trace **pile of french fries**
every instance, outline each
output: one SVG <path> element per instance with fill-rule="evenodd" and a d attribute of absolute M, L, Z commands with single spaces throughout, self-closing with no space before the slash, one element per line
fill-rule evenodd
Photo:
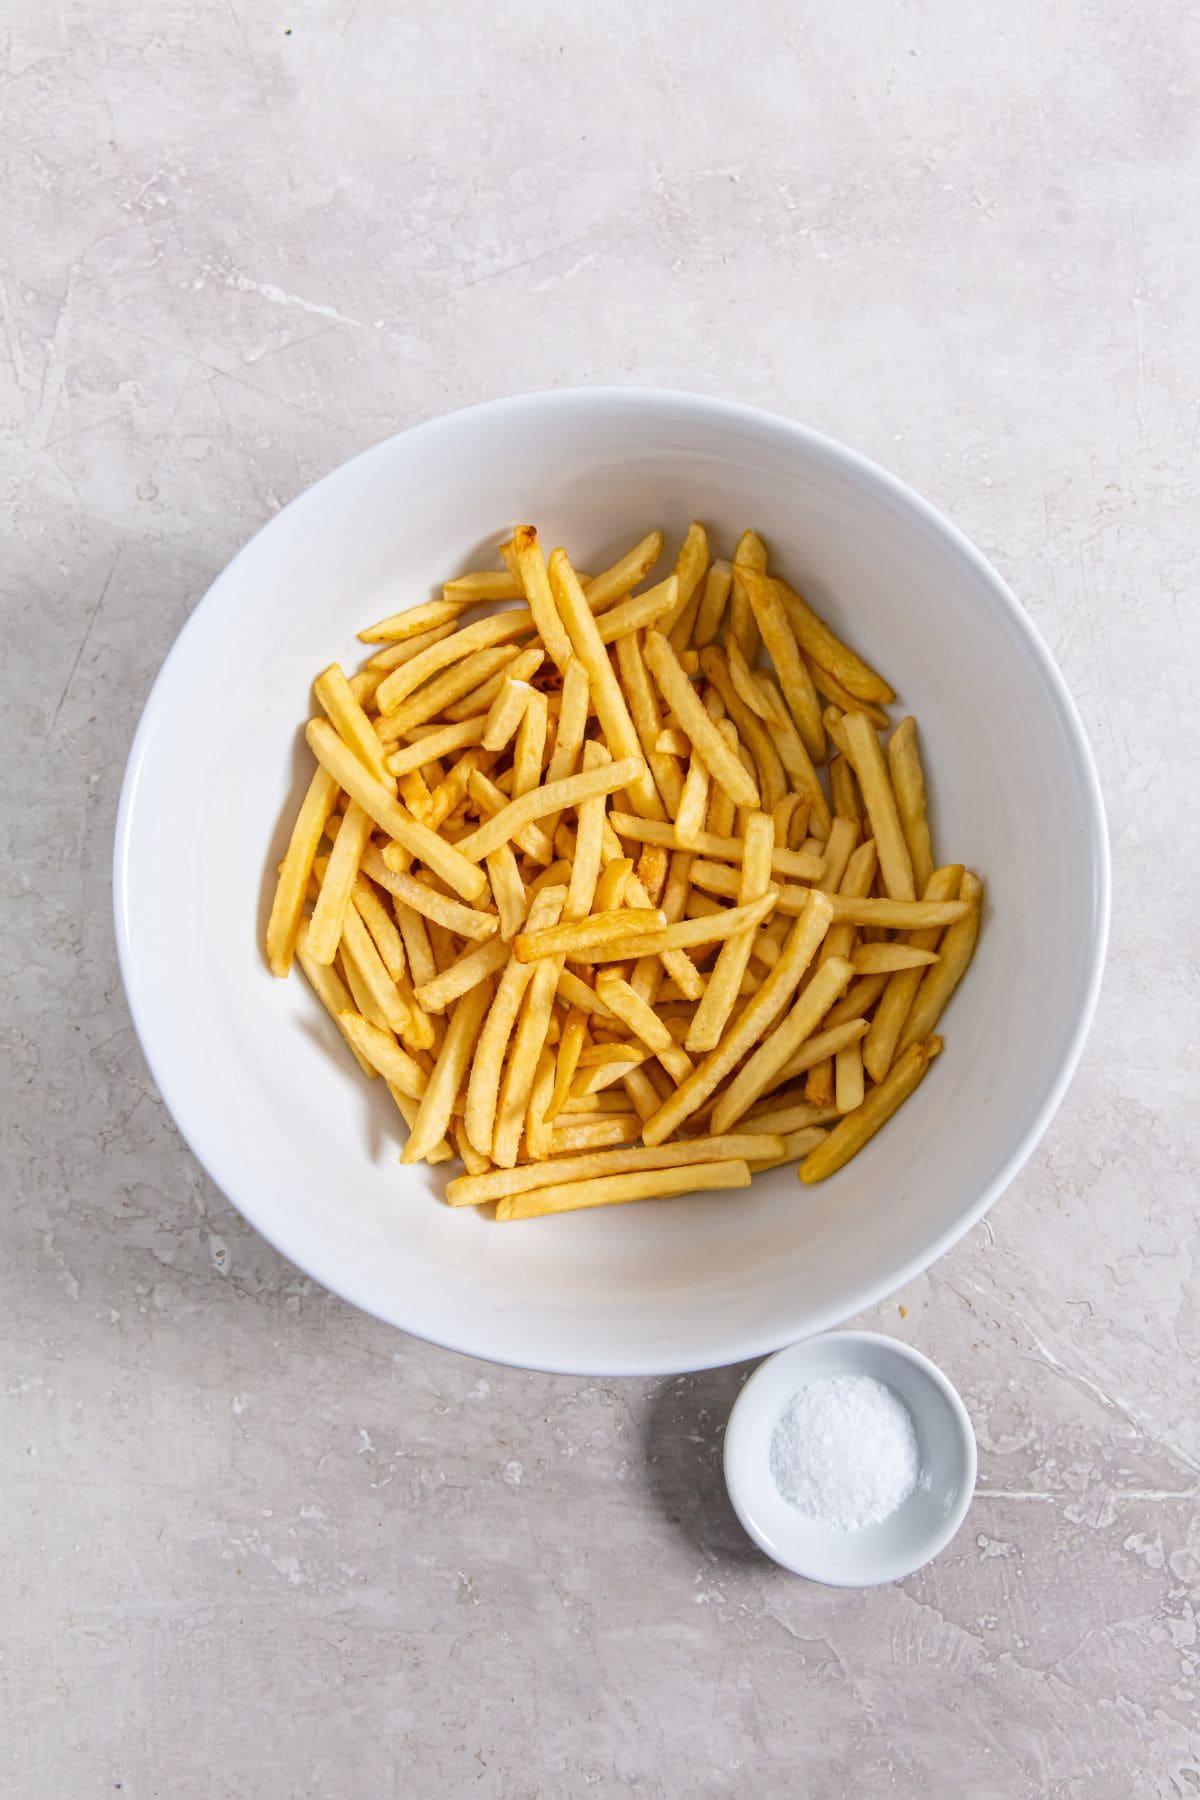
<path fill-rule="evenodd" d="M 321 712 L 306 728 L 317 764 L 281 866 L 265 945 L 271 971 L 285 977 L 296 959 L 367 1077 L 382 1077 L 408 1130 L 401 1162 L 462 1160 L 446 1192 L 450 1205 L 494 1204 L 501 1219 L 748 1185 L 754 1173 L 795 1160 L 806 1184 L 841 1169 L 914 1091 L 943 1042 L 933 1031 L 972 954 L 980 922 L 982 883 L 960 865 L 934 866 L 915 720 L 906 717 L 882 744 L 894 690 L 770 569 L 763 540 L 746 530 L 729 561 L 712 557 L 704 527 L 692 524 L 666 579 L 642 586 L 665 548 L 656 529 L 601 574 L 585 575 L 524 525 L 499 549 L 503 566 L 447 581 L 440 598 L 389 617 L 358 635 L 375 650 L 354 676 L 333 663 L 314 683 Z"/>

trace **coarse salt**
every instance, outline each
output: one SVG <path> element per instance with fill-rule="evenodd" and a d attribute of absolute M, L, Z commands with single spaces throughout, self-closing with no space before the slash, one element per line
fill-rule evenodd
<path fill-rule="evenodd" d="M 853 1531 L 884 1520 L 912 1494 L 920 1474 L 920 1458 L 912 1415 L 894 1391 L 873 1377 L 855 1374 L 816 1379 L 794 1393 L 775 1427 L 770 1448 L 770 1470 L 783 1497 L 814 1522 L 836 1530 Z"/>

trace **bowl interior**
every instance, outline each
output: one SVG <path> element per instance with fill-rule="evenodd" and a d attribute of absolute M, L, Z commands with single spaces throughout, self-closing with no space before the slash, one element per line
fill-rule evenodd
<path fill-rule="evenodd" d="M 725 1467 L 731 1497 L 744 1524 L 766 1552 L 795 1572 L 835 1585 L 870 1585 L 906 1576 L 938 1552 L 958 1529 L 974 1488 L 976 1465 L 974 1440 L 967 1415 L 946 1380 L 927 1360 L 896 1341 L 866 1333 L 833 1333 L 790 1347 L 762 1365 L 738 1397 L 726 1434 Z M 795 1392 L 813 1380 L 850 1374 L 868 1375 L 891 1388 L 907 1406 L 912 1417 L 920 1456 L 920 1473 L 913 1494 L 885 1520 L 851 1533 L 831 1530 L 807 1518 L 782 1497 L 769 1469 L 772 1432 Z"/>
<path fill-rule="evenodd" d="M 300 497 L 243 550 L 195 613 L 157 682 L 131 755 L 118 832 L 115 885 L 119 944 L 132 1011 L 156 1080 L 195 1153 L 242 1212 L 297 1264 L 355 1303 L 422 1336 L 501 1361 L 580 1372 L 673 1371 L 734 1361 L 835 1323 L 895 1286 L 950 1244 L 1012 1176 L 1056 1106 L 1082 1043 L 1102 959 L 1106 898 L 1105 834 L 1086 745 L 1060 680 L 1032 629 L 982 558 L 915 496 L 851 453 L 780 419 L 687 396 L 587 391 L 527 397 L 456 414 L 379 445 Z M 524 518 L 586 566 L 599 566 L 656 523 L 676 542 L 694 516 L 726 554 L 747 523 L 764 534 L 779 569 L 888 674 L 921 725 L 937 856 L 966 862 L 986 877 L 988 905 L 976 963 L 945 1016 L 946 1049 L 915 1097 L 842 1175 L 805 1191 L 790 1168 L 757 1179 L 751 1190 L 511 1225 L 439 1204 L 440 1173 L 399 1168 L 394 1115 L 381 1083 L 365 1084 L 301 977 L 275 982 L 259 949 L 277 861 L 311 765 L 302 738 L 314 674 L 333 659 L 356 665 L 358 627 L 429 594 L 447 574 L 496 561 L 496 543 Z"/>

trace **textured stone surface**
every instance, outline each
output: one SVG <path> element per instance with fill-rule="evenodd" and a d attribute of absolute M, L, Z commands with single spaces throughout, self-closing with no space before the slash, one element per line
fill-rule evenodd
<path fill-rule="evenodd" d="M 1195 1228 L 1196 811 L 1197 41 L 1190 7 L 1099 3 L 744 5 L 400 7 L 383 0 L 14 2 L 0 32 L 0 127 L 7 168 L 0 284 L 0 453 L 12 538 L 4 562 L 2 934 L 4 1553 L 0 1560 L 0 1723 L 6 1800 L 371 1800 L 380 1795 L 945 1796 L 1109 1800 L 1200 1792 L 1200 1287 Z M 889 1590 L 848 1595 L 798 1583 L 758 1558 L 731 1516 L 719 1482 L 719 1432 L 744 1370 L 646 1384 L 547 1379 L 473 1364 L 385 1330 L 313 1288 L 241 1224 L 191 1161 L 153 1091 L 122 1002 L 109 917 L 109 852 L 121 767 L 148 684 L 188 611 L 242 540 L 284 500 L 362 445 L 451 405 L 532 386 L 605 380 L 693 387 L 778 407 L 881 459 L 950 513 L 1007 574 L 1056 652 L 1084 712 L 1106 787 L 1117 865 L 1111 969 L 1082 1071 L 1041 1149 L 983 1227 L 870 1321 L 917 1341 L 961 1384 L 981 1440 L 981 1490 L 961 1536 L 934 1566 Z"/>

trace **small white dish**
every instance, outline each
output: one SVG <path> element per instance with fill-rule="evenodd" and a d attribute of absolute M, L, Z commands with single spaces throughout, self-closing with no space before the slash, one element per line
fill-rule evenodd
<path fill-rule="evenodd" d="M 792 1345 L 767 1359 L 747 1382 L 731 1411 L 724 1442 L 724 1472 L 730 1499 L 746 1531 L 769 1557 L 793 1572 L 832 1586 L 863 1587 L 898 1580 L 926 1564 L 952 1540 L 964 1519 L 975 1487 L 977 1460 L 974 1432 L 963 1402 L 944 1374 L 924 1355 L 898 1340 L 868 1332 L 833 1332 Z M 906 1405 L 914 1422 L 921 1468 L 915 1489 L 888 1518 L 855 1531 L 833 1530 L 810 1519 L 782 1496 L 770 1469 L 770 1450 L 773 1431 L 796 1391 L 819 1378 L 864 1374 L 888 1386 Z"/>

